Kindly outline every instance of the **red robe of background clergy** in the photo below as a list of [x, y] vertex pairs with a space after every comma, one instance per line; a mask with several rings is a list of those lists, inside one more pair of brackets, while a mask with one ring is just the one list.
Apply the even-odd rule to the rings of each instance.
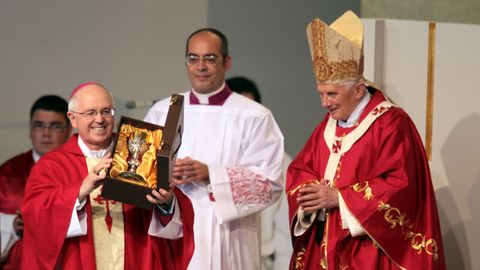
[[[436, 204], [429, 168], [422, 142], [413, 122], [402, 109], [395, 107], [386, 108], [376, 107], [385, 99], [379, 91], [371, 90], [375, 92], [360, 118], [360, 124], [370, 114], [382, 113], [340, 159], [335, 174], [333, 185], [338, 189], [347, 207], [365, 231], [366, 235], [355, 237], [351, 236], [348, 229], [343, 229], [339, 207], [328, 210], [325, 224], [317, 219], [302, 236], [294, 237], [294, 250], [291, 263], [291, 269], [338, 269], [377, 269], [445, 269], [444, 254]], [[289, 167], [287, 179], [287, 194], [289, 202], [291, 225], [295, 226], [298, 207], [296, 200], [298, 187], [312, 180], [323, 179], [330, 154], [325, 135], [329, 118], [328, 114], [315, 130], [302, 150]], [[342, 128], [336, 125], [335, 135], [341, 138], [358, 127]], [[340, 139], [331, 149], [342, 146]]]
[[[85, 158], [78, 145], [78, 135], [74, 135], [60, 148], [44, 155], [32, 169], [26, 188], [22, 211], [25, 224], [22, 269], [53, 269], [56, 265], [64, 269], [96, 269], [91, 210], [88, 196], [86, 201], [87, 225], [87, 235], [69, 238], [65, 238], [75, 203], [77, 199], [82, 181], [87, 175], [87, 167]], [[125, 204], [123, 204], [125, 248], [125, 269], [182, 269], [182, 265], [188, 265], [188, 252], [192, 247], [185, 247], [186, 251], [181, 252], [182, 242], [176, 242], [149, 236], [148, 229], [152, 212]]]
[[[25, 184], [31, 169], [35, 163], [33, 159], [32, 150], [18, 155], [5, 162], [0, 168], [0, 212], [8, 214], [16, 214], [19, 209], [24, 196]], [[0, 268], [5, 270], [10, 269], [19, 269], [20, 265], [22, 244], [22, 237], [11, 247], [7, 258]]]

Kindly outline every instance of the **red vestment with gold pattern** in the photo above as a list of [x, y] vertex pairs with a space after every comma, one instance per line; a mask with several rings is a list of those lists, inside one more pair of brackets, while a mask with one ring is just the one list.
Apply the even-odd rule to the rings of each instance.
[[[69, 226], [72, 213], [83, 179], [88, 175], [86, 160], [78, 145], [78, 135], [73, 135], [62, 147], [44, 155], [32, 169], [27, 183], [22, 211], [25, 224], [22, 269], [53, 269], [58, 266], [62, 269], [96, 269], [93, 231], [90, 199], [86, 199], [87, 229], [87, 234], [83, 236], [65, 238]], [[151, 217], [151, 211], [124, 204], [123, 208], [125, 249], [124, 264], [125, 269], [182, 269], [188, 262], [193, 246], [184, 245], [179, 241], [172, 241], [149, 236], [148, 229]], [[194, 214], [185, 208], [184, 212]]]
[[291, 269], [445, 269], [445, 261], [437, 209], [428, 163], [422, 142], [412, 120], [403, 110], [387, 102], [380, 91], [369, 89], [374, 92], [368, 104], [360, 117], [359, 123], [351, 128], [341, 128], [328, 114], [314, 131], [304, 147], [289, 167], [287, 178], [287, 192], [290, 220], [293, 229], [297, 221], [297, 211], [299, 206], [296, 200], [299, 187], [309, 182], [324, 178], [331, 155], [339, 155], [335, 165], [331, 185], [338, 189], [348, 209], [364, 231], [363, 235], [352, 237], [348, 228], [344, 229], [342, 225], [342, 218], [338, 207], [327, 210], [325, 223], [317, 219], [302, 235], [294, 238], [294, 250], [291, 263]]

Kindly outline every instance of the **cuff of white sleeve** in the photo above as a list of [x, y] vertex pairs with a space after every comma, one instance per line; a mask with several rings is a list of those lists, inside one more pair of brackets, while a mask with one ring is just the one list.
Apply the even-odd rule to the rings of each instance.
[[75, 208], [78, 212], [79, 211], [83, 209], [86, 203], [86, 198], [84, 198], [80, 203], [77, 198], [77, 201], [76, 199]]
[[80, 203], [77, 198], [74, 206], [71, 217], [71, 219], [67, 233], [66, 238], [74, 237], [79, 236], [86, 235], [87, 233], [87, 217], [84, 205], [85, 205], [86, 199], [85, 199], [81, 202]]
[[13, 223], [17, 215], [15, 214], [6, 214], [0, 213], [0, 223], [1, 235], [0, 239], [1, 245], [1, 257], [2, 259], [6, 257], [11, 247], [18, 239], [18, 237], [15, 232], [13, 228]]
[[[165, 225], [165, 226], [161, 224], [159, 215], [162, 215], [156, 211], [153, 211], [152, 219], [151, 220], [148, 231], [149, 235], [160, 237], [168, 239], [175, 239], [179, 238], [183, 236], [183, 224], [181, 218], [181, 212], [180, 207], [173, 207], [173, 216], [169, 223]], [[176, 205], [177, 201], [176, 197], [173, 197], [172, 205]]]
[[305, 215], [305, 214], [304, 210], [300, 207], [298, 210], [297, 215], [297, 221], [294, 228], [294, 234], [295, 236], [299, 236], [303, 234], [312, 224], [315, 220], [317, 215], [317, 213], [315, 212], [309, 215]]
[[338, 194], [340, 211], [342, 223], [342, 228], [346, 229], [348, 228], [352, 237], [355, 237], [360, 236], [365, 234], [365, 232], [363, 228], [352, 213], [351, 213], [342, 197], [340, 191]]

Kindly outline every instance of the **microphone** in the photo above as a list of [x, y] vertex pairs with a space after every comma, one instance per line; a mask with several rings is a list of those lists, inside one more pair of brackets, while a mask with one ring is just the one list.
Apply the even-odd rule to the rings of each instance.
[[132, 100], [131, 101], [127, 101], [125, 104], [126, 108], [130, 109], [145, 108], [151, 107], [154, 104], [159, 100], [142, 101], [138, 101]]

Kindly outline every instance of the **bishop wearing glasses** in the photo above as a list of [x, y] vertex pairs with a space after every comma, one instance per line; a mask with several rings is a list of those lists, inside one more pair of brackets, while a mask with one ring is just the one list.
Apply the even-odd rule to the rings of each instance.
[[79, 130], [62, 147], [45, 155], [33, 168], [27, 182], [22, 212], [25, 221], [24, 240], [24, 251], [22, 261], [22, 269], [175, 269], [161, 263], [168, 263], [159, 259], [173, 256], [165, 253], [167, 248], [160, 249], [161, 239], [149, 236], [147, 231], [150, 220], [151, 211], [104, 199], [100, 195], [105, 172], [112, 162], [111, 153], [114, 137], [114, 100], [110, 92], [99, 83], [90, 82], [78, 86], [71, 94], [68, 105], [68, 117], [73, 127]]

